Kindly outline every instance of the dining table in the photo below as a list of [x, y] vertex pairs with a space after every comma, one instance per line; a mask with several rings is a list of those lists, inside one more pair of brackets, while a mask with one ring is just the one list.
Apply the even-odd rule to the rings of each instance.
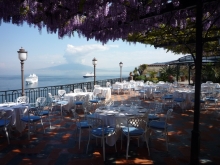
[[67, 101], [67, 104], [64, 105], [63, 108], [68, 111], [72, 110], [71, 109], [74, 105], [75, 100], [76, 96], [86, 97], [86, 100], [84, 101], [89, 101], [92, 97], [93, 96], [93, 92], [79, 92], [77, 93], [68, 93], [64, 95], [64, 100]]
[[140, 116], [144, 116], [144, 114], [150, 110], [141, 106], [134, 105], [128, 104], [120, 105], [102, 106], [95, 110], [94, 117], [96, 117], [102, 119], [104, 123], [104, 125], [109, 126], [115, 127], [116, 129], [114, 134], [113, 135], [106, 138], [106, 144], [110, 145], [108, 146], [113, 146], [121, 135], [121, 127], [126, 126], [127, 124], [127, 119], [131, 117]]
[[175, 91], [174, 91], [173, 95], [173, 99], [178, 98], [179, 96], [179, 94], [181, 94], [183, 99], [185, 100], [185, 104], [182, 105], [185, 106], [180, 108], [186, 109], [191, 108], [192, 104], [192, 103], [191, 99], [194, 98], [195, 92], [195, 90], [193, 89], [187, 89], [181, 88], [183, 89], [178, 89]]
[[105, 97], [106, 101], [110, 100], [111, 98], [111, 88], [107, 87], [96, 87], [95, 89], [94, 87], [93, 94], [94, 96], [98, 96], [96, 95], [100, 94]]
[[11, 121], [11, 123], [10, 123], [12, 127], [14, 127], [17, 131], [21, 133], [25, 128], [26, 124], [19, 119], [21, 119], [21, 115], [23, 114], [27, 114], [30, 107], [30, 104], [24, 103], [19, 103], [9, 102], [5, 102], [7, 103], [0, 104], [0, 111], [4, 111], [6, 112], [6, 116], [10, 116], [10, 115], [12, 116]]

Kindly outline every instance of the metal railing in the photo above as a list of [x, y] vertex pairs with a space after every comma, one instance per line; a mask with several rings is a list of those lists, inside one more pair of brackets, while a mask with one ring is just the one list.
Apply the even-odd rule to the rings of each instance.
[[[36, 101], [37, 97], [46, 97], [48, 102], [48, 93], [50, 93], [53, 95], [57, 95], [59, 89], [64, 89], [68, 93], [72, 91], [73, 93], [74, 89], [75, 89], [79, 88], [84, 90], [84, 87], [86, 87], [87, 91], [93, 91], [94, 86], [94, 82], [92, 81], [90, 82], [86, 82], [71, 84], [59, 85], [55, 86], [51, 86], [34, 88], [29, 88], [25, 89], [25, 95], [29, 97], [29, 102], [33, 103]], [[22, 89], [16, 89], [18, 90], [14, 90], [0, 91], [0, 103], [9, 102], [15, 102], [16, 99], [22, 95]], [[109, 82], [112, 84], [113, 84], [116, 82], [120, 82], [120, 78], [114, 78], [116, 79], [112, 79], [100, 80], [96, 81], [96, 85], [99, 85], [103, 87], [106, 87], [106, 83]], [[128, 77], [126, 78], [122, 78], [122, 81], [126, 80], [127, 81], [128, 81]]]

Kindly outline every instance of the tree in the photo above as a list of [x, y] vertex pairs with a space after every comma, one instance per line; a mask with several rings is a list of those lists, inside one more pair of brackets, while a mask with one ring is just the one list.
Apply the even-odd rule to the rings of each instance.
[[144, 75], [147, 69], [147, 64], [143, 64], [139, 66], [138, 69], [139, 75]]

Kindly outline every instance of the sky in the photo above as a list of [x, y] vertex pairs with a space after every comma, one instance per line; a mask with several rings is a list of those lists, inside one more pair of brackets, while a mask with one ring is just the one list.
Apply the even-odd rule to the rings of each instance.
[[24, 65], [25, 73], [34, 72], [42, 68], [46, 68], [63, 64], [72, 64], [77, 63], [93, 67], [92, 60], [95, 57], [98, 61], [96, 69], [119, 68], [119, 63], [123, 61], [123, 68], [132, 68], [137, 67], [142, 64], [150, 64], [158, 62], [165, 62], [178, 59], [184, 55], [176, 55], [163, 49], [155, 48], [151, 46], [138, 43], [134, 44], [134, 43], [123, 42], [122, 40], [110, 41], [104, 45], [100, 42], [93, 40], [86, 41], [88, 40], [83, 37], [78, 38], [78, 34], [76, 34], [70, 38], [66, 37], [59, 39], [57, 33], [53, 34], [47, 33], [46, 27], [40, 31], [33, 26], [30, 27], [26, 24], [19, 26], [12, 24], [2, 22], [0, 26], [0, 75], [12, 74], [16, 75], [21, 73], [21, 67], [17, 52], [22, 46], [28, 53], [28, 57]]

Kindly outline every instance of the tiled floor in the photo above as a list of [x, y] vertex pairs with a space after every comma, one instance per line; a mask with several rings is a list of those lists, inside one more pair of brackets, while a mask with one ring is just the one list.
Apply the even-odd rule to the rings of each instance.
[[[191, 133], [193, 126], [193, 110], [187, 110], [183, 112], [177, 107], [175, 107], [169, 125], [169, 151], [166, 152], [165, 141], [159, 132], [153, 133], [149, 140], [150, 150], [150, 155], [149, 157], [145, 142], [141, 142], [138, 148], [136, 140], [130, 142], [129, 156], [130, 156], [128, 160], [125, 159], [126, 147], [126, 140], [123, 140], [123, 149], [120, 148], [120, 139], [117, 143], [117, 153], [114, 147], [106, 146], [106, 161], [103, 163], [102, 148], [99, 142], [97, 147], [94, 139], [91, 141], [88, 154], [86, 154], [86, 147], [88, 138], [86, 130], [85, 132], [84, 130], [81, 145], [81, 149], [78, 149], [78, 142], [74, 135], [75, 131], [75, 126], [70, 114], [67, 113], [63, 121], [56, 115], [52, 120], [52, 125], [55, 129], [49, 129], [49, 124], [45, 123], [46, 130], [46, 134], [43, 134], [41, 127], [32, 135], [29, 142], [27, 138], [27, 130], [23, 131], [21, 135], [16, 132], [12, 132], [12, 137], [10, 140], [11, 144], [9, 146], [5, 136], [2, 132], [0, 135], [0, 165], [20, 165], [24, 164], [37, 165], [45, 165], [49, 164], [62, 165], [68, 164], [83, 165], [121, 164], [152, 164], [161, 165], [165, 164], [170, 165], [182, 165], [189, 164], [190, 155]], [[206, 111], [202, 111], [200, 117], [201, 144], [200, 155], [201, 164], [220, 164], [220, 120], [218, 120], [217, 113], [213, 108], [210, 108]], [[131, 99], [128, 94], [122, 95], [112, 95], [112, 99], [119, 101], [122, 99], [126, 100]], [[153, 100], [146, 100], [141, 102], [144, 107]]]

